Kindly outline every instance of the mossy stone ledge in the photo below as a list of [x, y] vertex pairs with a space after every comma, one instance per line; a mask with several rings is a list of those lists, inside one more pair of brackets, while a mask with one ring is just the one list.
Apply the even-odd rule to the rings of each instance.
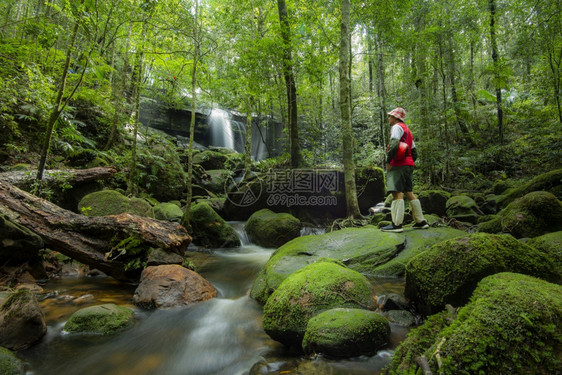
[[531, 247], [506, 234], [498, 235], [482, 233], [477, 233], [441, 242], [433, 246], [425, 252], [414, 257], [406, 267], [405, 282], [405, 296], [415, 302], [419, 311], [428, 316], [443, 309], [447, 303], [456, 307], [465, 305], [477, 284], [483, 277], [500, 272], [516, 272], [543, 278], [549, 280], [557, 280], [558, 272], [554, 267], [552, 258], [547, 254]]
[[190, 223], [193, 229], [193, 242], [198, 245], [209, 248], [231, 248], [240, 246], [240, 240], [234, 229], [205, 202], [201, 202], [191, 206], [191, 216]]

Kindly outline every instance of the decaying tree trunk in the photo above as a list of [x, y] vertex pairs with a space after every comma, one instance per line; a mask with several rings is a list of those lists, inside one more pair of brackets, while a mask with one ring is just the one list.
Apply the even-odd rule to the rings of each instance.
[[[130, 254], [125, 254], [127, 239], [134, 239], [136, 245], [135, 249], [153, 247], [183, 255], [191, 239], [186, 230], [180, 225], [125, 213], [119, 215], [92, 217], [84, 216], [62, 209], [54, 204], [30, 194], [9, 183], [0, 180], [0, 214], [8, 216], [12, 221], [28, 228], [41, 237], [49, 248], [99, 270], [121, 281], [136, 282], [143, 268], [126, 269], [131, 260]], [[143, 263], [146, 252], [134, 254], [140, 259], [139, 264]]]
[[[52, 170], [46, 170], [43, 175], [43, 181], [47, 183], [60, 183], [64, 182], [73, 186], [84, 183], [100, 180], [107, 180], [113, 177], [117, 170], [115, 167], [109, 166], [107, 167], [98, 167], [86, 169]], [[2, 180], [19, 187], [26, 187], [31, 185], [34, 181], [34, 176], [27, 171], [0, 172], [0, 180]]]

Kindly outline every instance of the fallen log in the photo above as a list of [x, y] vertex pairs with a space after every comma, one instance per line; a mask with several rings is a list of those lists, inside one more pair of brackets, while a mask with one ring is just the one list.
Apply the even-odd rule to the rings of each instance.
[[146, 264], [146, 258], [151, 247], [183, 255], [191, 239], [186, 230], [178, 224], [133, 215], [125, 213], [118, 215], [91, 217], [80, 215], [64, 209], [48, 201], [30, 194], [7, 182], [0, 180], [0, 214], [7, 216], [10, 220], [28, 228], [42, 238], [47, 247], [99, 270], [121, 281], [137, 282], [141, 272]]
[[[89, 182], [101, 180], [107, 180], [113, 177], [117, 171], [116, 167], [109, 166], [107, 167], [98, 167], [86, 169], [51, 170], [45, 170], [43, 177], [43, 182], [50, 184], [59, 184], [63, 182], [73, 186]], [[35, 180], [36, 175], [35, 171], [15, 171], [0, 173], [0, 179], [16, 186], [26, 188], [32, 185]]]

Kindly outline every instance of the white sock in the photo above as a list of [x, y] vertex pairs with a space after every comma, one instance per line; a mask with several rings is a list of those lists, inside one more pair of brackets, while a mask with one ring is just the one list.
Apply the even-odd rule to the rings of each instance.
[[412, 213], [412, 215], [416, 223], [421, 223], [426, 220], [425, 219], [422, 211], [420, 199], [418, 199], [410, 201], [410, 206]]
[[391, 204], [391, 213], [392, 221], [394, 225], [399, 226], [401, 225], [403, 221], [405, 208], [403, 199], [399, 199], [397, 200], [393, 200]]

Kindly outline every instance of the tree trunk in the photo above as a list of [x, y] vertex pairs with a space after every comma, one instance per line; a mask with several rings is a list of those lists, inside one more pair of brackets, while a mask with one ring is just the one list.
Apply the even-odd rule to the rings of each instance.
[[380, 134], [381, 145], [384, 147], [389, 141], [388, 137], [389, 137], [388, 133], [385, 128], [387, 112], [386, 114], [386, 98], [385, 77], [383, 57], [381, 42], [377, 38], [376, 43], [376, 48], [378, 56], [377, 71], [377, 89], [379, 98], [380, 112], [379, 110], [380, 124]]
[[285, 0], [278, 0], [278, 9], [281, 28], [281, 33], [283, 41], [283, 67], [287, 93], [288, 109], [289, 144], [291, 164], [292, 168], [298, 168], [301, 163], [301, 159], [297, 123], [298, 118], [297, 109], [296, 86], [292, 65], [292, 56], [290, 30], [287, 8]]
[[343, 151], [344, 178], [345, 184], [345, 192], [347, 211], [348, 218], [361, 218], [358, 204], [355, 177], [355, 167], [353, 159], [353, 139], [351, 119], [351, 85], [349, 72], [351, 35], [350, 28], [350, 0], [342, 0], [342, 7], [341, 35], [340, 44], [340, 59], [339, 63], [340, 83], [340, 103], [342, 123]]
[[186, 228], [190, 229], [191, 207], [193, 192], [192, 184], [193, 172], [193, 150], [194, 138], [196, 119], [197, 99], [196, 84], [197, 86], [197, 72], [200, 55], [200, 46], [199, 33], [198, 18], [199, 4], [197, 0], [195, 2], [195, 18], [193, 39], [194, 43], [193, 62], [191, 74], [191, 82], [192, 104], [190, 122], [188, 154], [187, 192], [186, 197], [186, 206], [181, 222], [181, 224]]
[[[251, 141], [252, 137], [252, 110], [251, 112], [252, 105], [250, 104], [247, 107], [246, 126], [245, 149], [245, 160], [244, 164], [245, 168], [245, 176], [249, 176], [251, 169], [251, 164], [252, 162], [251, 157], [252, 157], [251, 153], [252, 145]], [[249, 99], [250, 103], [254, 100]]]
[[10, 220], [29, 229], [41, 237], [48, 247], [82, 263], [86, 264], [122, 281], [137, 282], [140, 275], [140, 270], [126, 270], [127, 263], [117, 258], [111, 259], [110, 254], [112, 250], [116, 250], [118, 244], [125, 239], [133, 237], [141, 242], [141, 246], [161, 248], [166, 251], [183, 255], [191, 239], [186, 230], [178, 224], [133, 215], [125, 213], [118, 215], [91, 217], [80, 215], [63, 209], [45, 200], [30, 194], [4, 181], [0, 181], [0, 214], [8, 216]]
[[[54, 127], [64, 107], [63, 100], [71, 59], [77, 37], [79, 26], [80, 28], [80, 20], [76, 18], [69, 45], [67, 51], [65, 62], [63, 69], [60, 86], [59, 87], [56, 100], [54, 104], [47, 124], [46, 131], [41, 150], [41, 156], [37, 171], [36, 179], [41, 180], [42, 179], [47, 157], [49, 152]], [[83, 4], [84, 0], [80, 2]]]
[[496, 103], [498, 123], [498, 132], [499, 142], [501, 146], [504, 142], [503, 127], [503, 119], [502, 98], [500, 82], [501, 81], [500, 74], [499, 58], [498, 56], [496, 36], [495, 29], [495, 23], [496, 5], [495, 0], [489, 0], [490, 18], [490, 31], [492, 54], [492, 58], [494, 66], [495, 79], [496, 93]]

